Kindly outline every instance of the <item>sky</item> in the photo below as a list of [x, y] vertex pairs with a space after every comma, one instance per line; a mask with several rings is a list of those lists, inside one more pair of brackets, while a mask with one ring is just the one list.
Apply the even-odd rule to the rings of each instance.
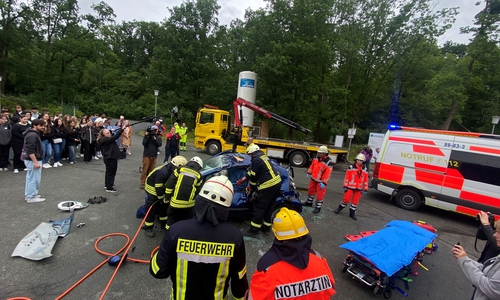
[[[139, 21], [147, 21], [160, 22], [169, 16], [167, 8], [181, 5], [183, 1], [181, 0], [102, 0], [111, 6], [117, 16], [117, 22], [138, 20]], [[448, 7], [460, 7], [458, 16], [455, 23], [437, 43], [442, 44], [446, 41], [451, 40], [454, 42], [468, 44], [470, 36], [463, 35], [459, 34], [459, 28], [473, 25], [474, 16], [479, 12], [484, 5], [482, 2], [480, 6], [475, 6], [475, 3], [481, 0], [434, 0], [437, 9]], [[267, 2], [263, 0], [218, 0], [218, 4], [222, 7], [219, 13], [219, 22], [223, 24], [229, 24], [232, 19], [244, 19], [244, 13], [247, 8], [254, 10], [265, 7]], [[79, 0], [79, 5], [82, 13], [90, 13], [92, 3], [99, 3], [101, 0]]]

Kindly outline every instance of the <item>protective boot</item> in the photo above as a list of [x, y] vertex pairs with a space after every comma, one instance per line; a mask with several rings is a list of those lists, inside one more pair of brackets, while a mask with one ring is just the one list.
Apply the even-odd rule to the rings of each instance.
[[314, 196], [310, 197], [308, 197], [306, 201], [307, 202], [302, 203], [303, 207], [304, 206], [312, 207], [314, 198]]
[[260, 228], [263, 233], [268, 234], [271, 230], [271, 226], [262, 225], [261, 228]]
[[357, 220], [356, 214], [356, 210], [354, 210], [350, 208], [350, 216], [353, 220]]
[[246, 236], [254, 237], [258, 235], [259, 233], [259, 228], [252, 226], [250, 226], [245, 233]]
[[149, 238], [151, 238], [155, 237], [154, 226], [147, 226], [143, 225], [141, 229], [143, 229], [145, 231], [145, 235]]
[[315, 207], [313, 211], [313, 213], [317, 214], [318, 213], [322, 210], [321, 209], [320, 207]]
[[341, 210], [344, 209], [344, 206], [341, 205], [340, 204], [336, 210], [334, 210], [335, 215], [336, 214], [340, 213]]

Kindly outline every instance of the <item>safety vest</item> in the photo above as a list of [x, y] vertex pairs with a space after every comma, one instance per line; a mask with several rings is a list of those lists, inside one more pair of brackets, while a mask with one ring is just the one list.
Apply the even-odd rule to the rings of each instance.
[[355, 164], [351, 165], [347, 171], [344, 180], [343, 187], [345, 188], [359, 190], [363, 190], [368, 191], [368, 174], [366, 168], [363, 166], [359, 166], [355, 163]]
[[284, 261], [280, 261], [272, 265], [264, 271], [257, 271], [253, 274], [250, 286], [250, 299], [268, 300], [281, 299], [313, 300], [330, 299], [335, 293], [334, 286], [335, 282], [327, 261], [323, 258], [312, 253], [309, 253], [309, 265], [304, 269], [300, 269]]
[[333, 168], [333, 162], [330, 157], [326, 156], [320, 161], [318, 158], [313, 159], [313, 160], [307, 172], [307, 173], [311, 175], [311, 179], [317, 182], [321, 182], [327, 185], [331, 175]]
[[188, 128], [186, 127], [180, 127], [179, 131], [180, 137], [181, 135], [181, 140], [179, 141], [183, 142], [186, 142], [187, 138], [187, 132]]

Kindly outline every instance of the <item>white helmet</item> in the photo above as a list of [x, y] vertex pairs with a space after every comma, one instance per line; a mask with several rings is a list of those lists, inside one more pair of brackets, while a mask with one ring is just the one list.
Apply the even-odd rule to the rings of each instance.
[[328, 153], [328, 149], [327, 147], [323, 145], [324, 146], [321, 146], [319, 147], [317, 152], [319, 153], [323, 153], [327, 154]]
[[200, 191], [199, 195], [205, 198], [210, 201], [214, 202], [225, 207], [230, 207], [233, 197], [233, 186], [228, 177], [223, 175], [218, 175], [220, 176], [215, 176], [207, 180], [202, 187]]
[[193, 161], [199, 164], [202, 169], [203, 167], [203, 161], [197, 156], [195, 156], [191, 158], [190, 161]]
[[356, 156], [355, 160], [363, 160], [361, 161], [365, 162], [366, 158], [364, 154], [360, 153]]
[[247, 154], [251, 154], [261, 149], [260, 148], [259, 146], [255, 144], [251, 144], [247, 149], [246, 152]]
[[183, 156], [174, 156], [176, 157], [172, 158], [171, 162], [174, 166], [179, 167], [179, 166], [183, 166], [187, 163], [187, 159]]

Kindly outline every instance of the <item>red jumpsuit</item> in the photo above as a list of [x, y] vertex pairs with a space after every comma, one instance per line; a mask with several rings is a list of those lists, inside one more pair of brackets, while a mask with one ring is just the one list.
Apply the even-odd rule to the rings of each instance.
[[355, 163], [349, 167], [349, 168], [346, 172], [343, 185], [344, 189], [347, 189], [344, 194], [343, 201], [341, 205], [343, 208], [352, 201], [350, 209], [355, 211], [363, 192], [368, 190], [368, 174], [366, 169], [363, 165], [359, 166], [359, 165]]
[[[320, 158], [314, 158], [307, 172], [311, 177], [308, 187], [308, 196], [307, 203], [312, 203], [315, 193], [316, 195], [316, 207], [321, 209], [324, 198], [326, 191], [326, 185], [327, 185], [331, 175], [333, 168], [333, 162], [330, 157], [325, 155], [324, 157]], [[325, 186], [323, 189], [320, 186], [322, 182]]]

